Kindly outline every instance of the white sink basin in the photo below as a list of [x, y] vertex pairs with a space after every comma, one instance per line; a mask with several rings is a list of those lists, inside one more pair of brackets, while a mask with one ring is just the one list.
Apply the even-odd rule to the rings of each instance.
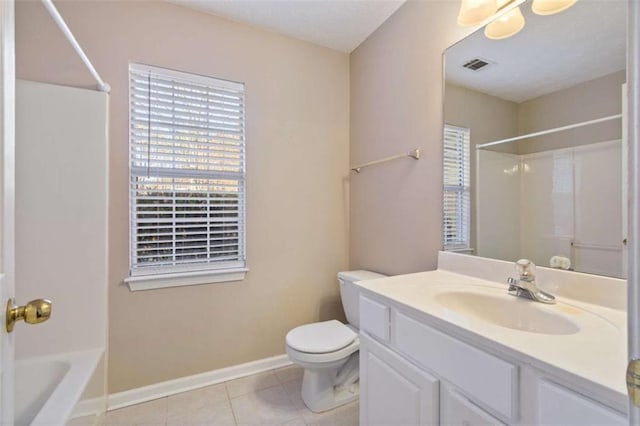
[[581, 329], [578, 325], [563, 315], [552, 311], [557, 305], [545, 305], [525, 299], [506, 295], [493, 295], [462, 291], [446, 291], [435, 296], [435, 301], [448, 310], [464, 316], [512, 329], [535, 333], [559, 335], [575, 334]]

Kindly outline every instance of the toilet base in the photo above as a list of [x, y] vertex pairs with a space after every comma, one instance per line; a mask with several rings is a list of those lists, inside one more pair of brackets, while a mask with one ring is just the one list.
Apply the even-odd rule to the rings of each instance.
[[330, 410], [353, 401], [359, 398], [358, 367], [358, 353], [356, 352], [344, 362], [330, 368], [316, 369], [305, 368], [302, 384], [302, 398], [306, 406], [312, 411], [317, 413]]
[[320, 397], [316, 394], [311, 393], [311, 394], [304, 392], [304, 385], [303, 387], [302, 398], [307, 408], [315, 413], [318, 413], [330, 410], [354, 401], [359, 398], [359, 384], [357, 383], [347, 388], [326, 393]]

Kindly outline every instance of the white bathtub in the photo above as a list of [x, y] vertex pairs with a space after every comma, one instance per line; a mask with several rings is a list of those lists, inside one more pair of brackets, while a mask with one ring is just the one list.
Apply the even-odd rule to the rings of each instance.
[[75, 406], [92, 376], [104, 352], [101, 348], [94, 350], [64, 353], [50, 356], [38, 357], [15, 361], [15, 426], [32, 425], [64, 425], [68, 421]]

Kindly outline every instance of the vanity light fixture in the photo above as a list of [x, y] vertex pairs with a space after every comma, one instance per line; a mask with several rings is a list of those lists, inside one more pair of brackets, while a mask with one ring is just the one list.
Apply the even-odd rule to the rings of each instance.
[[[463, 26], [470, 26], [477, 25], [516, 2], [518, 0], [462, 0], [459, 14], [457, 20], [458, 25]], [[518, 33], [525, 26], [525, 20], [519, 6], [515, 6], [497, 19], [487, 25], [485, 29], [485, 37], [496, 40], [508, 38]], [[578, 0], [533, 0], [532, 5], [532, 11], [539, 15], [551, 15], [564, 11], [573, 5]]]
[[518, 33], [525, 25], [525, 19], [519, 7], [516, 7], [488, 24], [485, 28], [484, 33], [487, 38], [495, 40], [504, 39], [512, 36]]
[[578, 0], [534, 0], [532, 6], [532, 10], [535, 14], [540, 15], [550, 15], [562, 12], [572, 6]]

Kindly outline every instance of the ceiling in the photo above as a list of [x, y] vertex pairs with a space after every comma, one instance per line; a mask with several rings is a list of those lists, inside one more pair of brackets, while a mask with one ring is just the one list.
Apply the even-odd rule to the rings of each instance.
[[[513, 37], [502, 40], [488, 40], [482, 31], [478, 31], [447, 50], [445, 57], [447, 82], [515, 102], [521, 102], [563, 89], [624, 69], [626, 65], [626, 2], [617, 0], [599, 1], [580, 0], [568, 10], [553, 16], [539, 16], [532, 13], [529, 2], [520, 7], [526, 20], [526, 25], [522, 31]], [[478, 57], [493, 63], [476, 72], [462, 67], [468, 61]]]
[[174, 3], [241, 22], [340, 51], [349, 53], [356, 48], [403, 4], [405, 0], [225, 0], [167, 0]]

